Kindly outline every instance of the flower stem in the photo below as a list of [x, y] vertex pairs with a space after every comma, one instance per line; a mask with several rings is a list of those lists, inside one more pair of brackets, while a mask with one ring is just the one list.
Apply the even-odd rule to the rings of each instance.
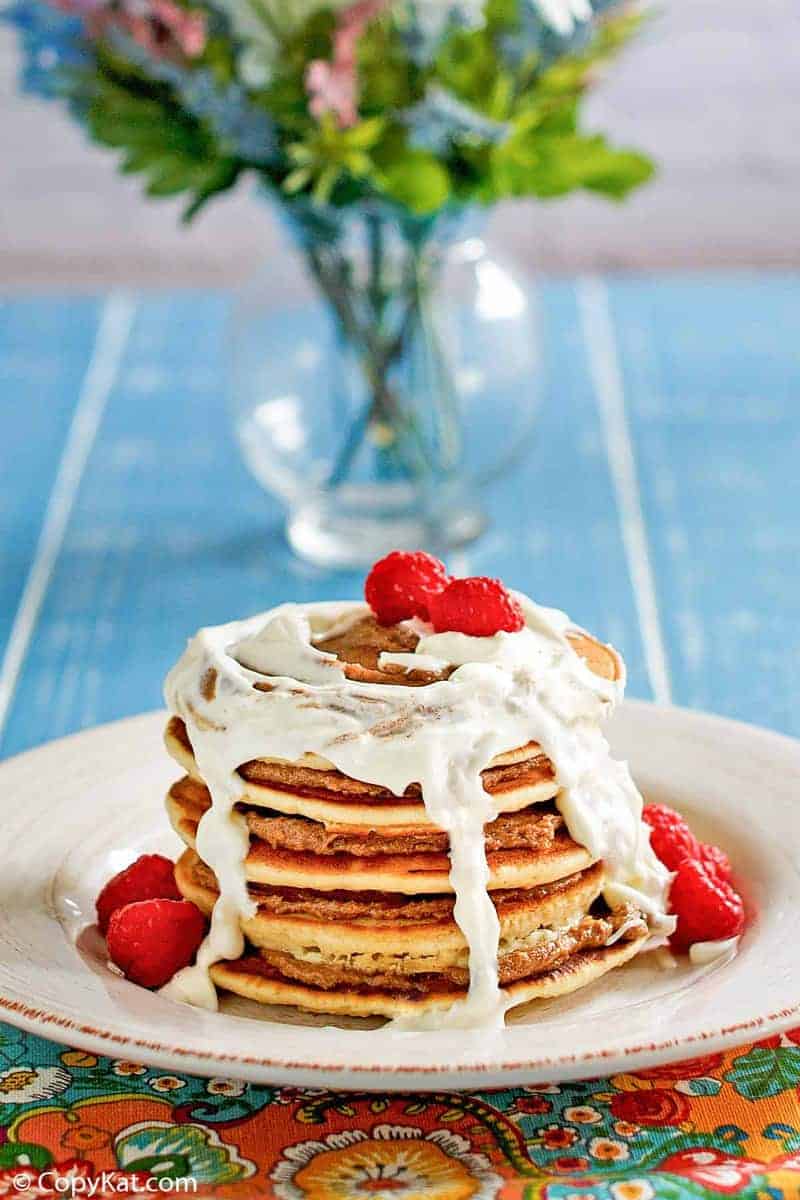
[[[460, 453], [455, 390], [435, 326], [431, 303], [431, 277], [437, 263], [427, 253], [427, 235], [407, 236], [401, 232], [402, 252], [400, 279], [393, 268], [391, 239], [387, 237], [386, 218], [369, 212], [363, 216], [366, 238], [366, 276], [361, 280], [346, 247], [336, 237], [325, 240], [306, 230], [302, 240], [310, 270], [329, 305], [343, 344], [353, 351], [367, 389], [367, 400], [351, 422], [327, 479], [328, 488], [344, 484], [365, 442], [380, 431], [388, 440], [378, 444], [380, 456], [392, 469], [421, 483], [455, 467]], [[415, 388], [411, 396], [391, 382], [392, 369], [400, 364], [418, 337], [431, 368], [424, 380], [429, 395]], [[437, 431], [438, 451], [423, 428], [416, 407], [422, 402], [431, 406]]]

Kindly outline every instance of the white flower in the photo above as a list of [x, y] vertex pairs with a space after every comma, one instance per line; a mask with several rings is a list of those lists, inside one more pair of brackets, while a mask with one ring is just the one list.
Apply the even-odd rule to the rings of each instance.
[[592, 15], [591, 0], [534, 0], [535, 5], [543, 21], [551, 27], [554, 31], [563, 36], [569, 36], [573, 31], [576, 24], [589, 20]]
[[169, 1092], [181, 1089], [186, 1086], [186, 1081], [176, 1076], [165, 1075], [151, 1079], [149, 1084], [152, 1089], [159, 1092]]
[[602, 1113], [592, 1106], [586, 1105], [568, 1106], [563, 1113], [563, 1119], [570, 1123], [581, 1124], [597, 1124], [603, 1121]]
[[32, 1101], [46, 1100], [65, 1091], [71, 1084], [72, 1078], [69, 1072], [59, 1067], [35, 1068], [18, 1066], [0, 1073], [0, 1103], [11, 1104], [22, 1104]]
[[593, 1157], [607, 1162], [622, 1161], [627, 1160], [630, 1156], [630, 1150], [626, 1144], [615, 1139], [603, 1137], [598, 1137], [591, 1140], [589, 1144], [589, 1154]]
[[125, 1060], [115, 1060], [112, 1065], [112, 1069], [114, 1074], [121, 1077], [137, 1076], [146, 1074], [147, 1070], [145, 1066]]
[[209, 1079], [206, 1086], [209, 1094], [216, 1095], [221, 1095], [233, 1097], [238, 1097], [242, 1095], [246, 1089], [246, 1084], [238, 1080], [217, 1077]]

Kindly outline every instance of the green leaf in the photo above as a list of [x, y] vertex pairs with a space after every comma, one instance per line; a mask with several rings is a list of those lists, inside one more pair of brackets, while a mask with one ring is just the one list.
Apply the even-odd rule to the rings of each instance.
[[650, 159], [638, 152], [627, 150], [614, 150], [605, 146], [605, 153], [593, 160], [589, 159], [586, 164], [583, 187], [618, 200], [623, 199], [630, 191], [651, 179], [655, 172], [655, 167]]
[[[529, 127], [535, 125], [540, 134], [571, 134], [577, 132], [578, 124], [578, 102], [573, 100], [562, 103], [543, 112], [539, 109], [534, 110], [530, 115], [535, 118], [530, 122]], [[524, 112], [518, 121], [523, 128], [526, 116]]]
[[39, 1144], [23, 1142], [9, 1142], [0, 1146], [0, 1170], [12, 1170], [16, 1167], [27, 1166], [42, 1170], [52, 1162], [52, 1155], [49, 1150]]
[[359, 109], [365, 113], [393, 113], [409, 107], [423, 94], [423, 73], [410, 57], [397, 22], [376, 20], [370, 23], [358, 42]]
[[308, 167], [297, 167], [286, 176], [283, 182], [283, 187], [287, 193], [292, 194], [300, 191], [307, 186], [312, 177], [312, 170]]
[[124, 173], [142, 173], [146, 193], [154, 198], [188, 194], [189, 200], [183, 219], [190, 219], [211, 196], [232, 186], [245, 164], [224, 152], [210, 129], [181, 106], [166, 85], [148, 79], [104, 49], [98, 51], [97, 71], [80, 84], [86, 103], [86, 123], [93, 140], [122, 152], [121, 168]]
[[191, 187], [195, 173], [190, 166], [180, 159], [163, 158], [154, 164], [150, 170], [146, 190], [149, 195], [154, 197], [175, 195]]
[[385, 123], [384, 117], [374, 117], [360, 122], [347, 131], [345, 141], [350, 148], [369, 149], [376, 144], [383, 130]]
[[312, 192], [313, 198], [319, 203], [324, 204], [328, 202], [335, 186], [339, 175], [339, 169], [334, 165], [328, 165], [321, 170], [314, 184]]
[[212, 197], [232, 187], [237, 180], [242, 169], [241, 164], [232, 159], [224, 159], [210, 165], [206, 168], [204, 178], [196, 189], [195, 194], [182, 215], [183, 222], [188, 223]]
[[652, 175], [654, 166], [644, 156], [632, 151], [612, 149], [602, 137], [576, 134], [554, 135], [547, 130], [535, 127], [514, 135], [492, 151], [492, 168], [498, 195], [534, 195], [544, 198], [559, 196], [578, 188], [585, 188], [619, 199]]
[[444, 206], [450, 195], [451, 187], [448, 172], [435, 156], [425, 150], [408, 148], [385, 169], [381, 182], [381, 190], [395, 201], [406, 206], [413, 212], [420, 215], [434, 212]]
[[755, 1047], [735, 1060], [731, 1069], [724, 1078], [732, 1084], [737, 1092], [748, 1099], [758, 1099], [793, 1090], [800, 1082], [800, 1048], [792, 1046], [772, 1049]]

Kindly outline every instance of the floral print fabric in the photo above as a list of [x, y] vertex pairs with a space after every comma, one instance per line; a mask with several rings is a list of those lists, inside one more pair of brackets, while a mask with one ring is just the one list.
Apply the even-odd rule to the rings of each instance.
[[566, 1085], [550, 1084], [467, 1095], [337, 1093], [251, 1085], [221, 1077], [200, 1079], [62, 1047], [0, 1024], [0, 1196], [50, 1197], [76, 1195], [154, 1194], [154, 1181], [193, 1180], [191, 1194], [259, 1200], [672, 1200], [734, 1196], [747, 1200], [800, 1199], [800, 1029], [740, 1048], [642, 1072]]

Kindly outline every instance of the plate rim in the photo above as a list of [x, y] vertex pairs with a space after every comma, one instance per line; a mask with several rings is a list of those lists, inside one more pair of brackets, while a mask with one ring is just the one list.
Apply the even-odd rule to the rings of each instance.
[[[714, 1053], [742, 1043], [751, 1034], [779, 1033], [800, 1021], [800, 981], [796, 1000], [790, 1006], [719, 1028], [625, 1047], [550, 1056], [539, 1053], [515, 1060], [488, 1061], [421, 1065], [313, 1062], [228, 1052], [203, 1051], [134, 1036], [126, 1038], [79, 1022], [49, 1005], [47, 1010], [0, 994], [0, 1018], [27, 1032], [110, 1057], [140, 1054], [152, 1065], [207, 1077], [224, 1071], [251, 1082], [311, 1086], [328, 1086], [340, 1089], [367, 1089], [379, 1079], [381, 1090], [457, 1090], [584, 1079], [598, 1072], [605, 1075], [642, 1069], [691, 1056], [693, 1047], [701, 1047], [703, 1053]], [[678, 718], [758, 739], [796, 757], [800, 751], [800, 741], [772, 730], [708, 712], [632, 698], [623, 704], [642, 713], [671, 712]], [[0, 780], [7, 769], [18, 768], [42, 753], [67, 749], [77, 742], [99, 741], [112, 730], [151, 724], [164, 717], [163, 710], [151, 710], [49, 741], [0, 761]], [[49, 895], [53, 880], [45, 885]]]

